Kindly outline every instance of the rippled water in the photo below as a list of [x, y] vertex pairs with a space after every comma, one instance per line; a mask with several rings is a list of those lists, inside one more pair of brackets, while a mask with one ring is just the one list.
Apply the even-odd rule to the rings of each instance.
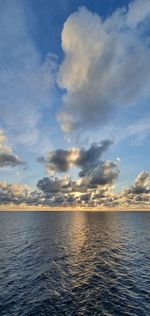
[[64, 315], [92, 315], [118, 316], [125, 315], [135, 315], [146, 316], [150, 315], [149, 295], [150, 291], [150, 248], [150, 224], [150, 213], [142, 212], [107, 212], [18, 212], [0, 212], [0, 316], [12, 316]]

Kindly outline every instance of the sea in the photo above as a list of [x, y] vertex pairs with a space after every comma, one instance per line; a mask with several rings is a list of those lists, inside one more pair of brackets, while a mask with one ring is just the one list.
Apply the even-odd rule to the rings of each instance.
[[150, 315], [150, 212], [100, 212], [88, 211], [80, 212], [76, 211], [50, 212], [39, 211], [35, 212], [5, 212], [0, 212], [0, 316], [40, 316], [44, 315], [77, 316], [85, 315], [94, 316], [146, 316]]

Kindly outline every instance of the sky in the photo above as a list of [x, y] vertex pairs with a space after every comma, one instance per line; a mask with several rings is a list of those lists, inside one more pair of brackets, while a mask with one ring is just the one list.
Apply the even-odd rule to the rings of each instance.
[[150, 6], [150, 0], [52, 0], [0, 0], [0, 209], [26, 209], [107, 210], [150, 210], [150, 166], [149, 162], [150, 142]]

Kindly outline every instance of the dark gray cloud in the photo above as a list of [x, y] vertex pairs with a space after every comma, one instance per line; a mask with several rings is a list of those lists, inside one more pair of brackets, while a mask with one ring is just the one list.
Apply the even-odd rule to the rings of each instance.
[[37, 182], [37, 185], [38, 189], [42, 190], [45, 194], [52, 193], [65, 192], [63, 193], [76, 192], [85, 192], [90, 189], [97, 188], [100, 186], [112, 186], [119, 174], [119, 170], [117, 164], [111, 161], [100, 162], [95, 168], [95, 166], [90, 168], [86, 174], [80, 180], [73, 181], [68, 177], [59, 178], [57, 177], [45, 177]]
[[87, 150], [82, 149], [80, 150], [80, 154], [76, 161], [76, 164], [81, 167], [84, 167], [93, 164], [97, 163], [101, 157], [103, 153], [105, 153], [113, 143], [111, 140], [104, 140], [99, 144], [95, 144], [97, 143], [92, 144], [90, 148]]
[[148, 208], [150, 205], [150, 192], [149, 188], [150, 180], [150, 175], [146, 172], [141, 172], [135, 180], [134, 185], [129, 188], [125, 189], [122, 193], [115, 193], [113, 190], [113, 185], [119, 173], [118, 166], [114, 163], [110, 161], [106, 161], [99, 166], [94, 169], [89, 171], [89, 173], [80, 180], [73, 181], [70, 179], [66, 180], [65, 178], [45, 178], [41, 179], [38, 183], [38, 187], [43, 193], [43, 201], [44, 205], [67, 206], [72, 205], [76, 206], [97, 207], [106, 207], [110, 208], [117, 207], [136, 207], [134, 208], [144, 207]]
[[0, 205], [37, 205], [42, 204], [42, 195], [40, 191], [31, 191], [29, 187], [25, 185], [19, 184], [13, 183], [15, 184], [9, 184], [5, 182], [0, 182]]
[[16, 166], [24, 164], [18, 157], [19, 156], [16, 156], [10, 153], [0, 153], [0, 168], [7, 167], [7, 166], [16, 167]]
[[142, 171], [136, 178], [134, 183], [131, 187], [127, 188], [126, 187], [120, 195], [120, 203], [122, 203], [124, 205], [129, 206], [133, 205], [143, 208], [141, 207], [146, 206], [150, 208], [150, 175], [148, 172], [144, 171]]
[[89, 203], [89, 202], [91, 198], [91, 193], [85, 193], [87, 194], [82, 194], [79, 199], [81, 203], [82, 202]]
[[46, 164], [47, 168], [51, 171], [66, 172], [70, 167], [71, 159], [70, 157], [73, 153], [73, 149], [68, 150], [58, 149], [59, 150], [49, 152], [48, 157], [45, 159], [44, 157], [40, 157], [39, 156], [38, 161]]
[[[102, 176], [100, 172], [99, 180], [94, 180], [94, 184], [90, 182], [91, 178], [87, 179], [84, 178], [79, 181], [73, 181], [69, 178], [44, 178], [38, 181], [37, 186], [38, 190], [32, 191], [26, 185], [14, 184], [8, 184], [5, 182], [0, 182], [0, 205], [25, 205], [27, 206], [66, 207], [72, 206], [77, 207], [85, 207], [89, 208], [104, 207], [108, 208], [119, 207], [124, 209], [128, 207], [141, 209], [150, 207], [150, 200], [149, 179], [150, 175], [143, 171], [136, 179], [134, 185], [129, 188], [125, 189], [120, 193], [115, 193], [113, 190], [113, 184], [117, 176], [117, 170], [113, 178], [109, 176], [110, 182], [103, 180], [102, 182]], [[108, 163], [109, 168], [114, 168], [116, 171], [116, 166]]]
[[16, 184], [8, 184], [5, 182], [0, 182], [0, 203], [3, 204], [11, 204], [9, 203], [18, 204], [22, 203], [26, 200], [28, 193], [27, 187], [22, 185]]
[[74, 167], [79, 167], [83, 170], [79, 173], [81, 177], [90, 169], [98, 163], [101, 158], [101, 157], [109, 148], [113, 143], [111, 140], [104, 140], [99, 144], [96, 143], [91, 145], [89, 149], [85, 149], [73, 148], [65, 150], [61, 149], [58, 149], [54, 151], [50, 151], [48, 154], [47, 158], [41, 157], [38, 158], [38, 161], [44, 163], [49, 172], [65, 172], [69, 170], [69, 168]]
[[[37, 184], [37, 188], [41, 190], [46, 198], [54, 198], [54, 196], [59, 196], [63, 194], [71, 194], [71, 200], [73, 199], [75, 203], [79, 204], [88, 203], [93, 203], [92, 195], [95, 190], [100, 190], [104, 192], [109, 190], [113, 185], [119, 174], [119, 171], [117, 163], [110, 161], [101, 161], [102, 156], [109, 148], [112, 144], [112, 141], [108, 140], [104, 140], [99, 144], [92, 144], [89, 149], [85, 149], [73, 148], [66, 150], [61, 150], [61, 149], [49, 152], [47, 159], [42, 158], [44, 157], [39, 158], [40, 162], [45, 163], [46, 167], [47, 167], [49, 172], [54, 171], [68, 171], [68, 169], [75, 166], [81, 169], [79, 172], [79, 178], [73, 181], [68, 177], [64, 177], [60, 178], [51, 176], [40, 179]], [[72, 195], [77, 193], [78, 198], [74, 197]], [[65, 197], [64, 203], [67, 203], [67, 198]]]
[[24, 164], [17, 155], [14, 154], [12, 149], [7, 143], [7, 139], [3, 131], [3, 130], [0, 129], [0, 168], [11, 166], [11, 167], [15, 167], [19, 165]]
[[144, 193], [149, 193], [150, 191], [150, 174], [144, 171], [142, 171], [138, 176], [135, 181], [135, 183], [133, 187], [132, 188], [133, 192], [137, 194]]
[[133, 186], [126, 191], [130, 194], [132, 193], [135, 194], [149, 193], [150, 191], [150, 174], [144, 171], [142, 171], [137, 177], [135, 180], [135, 182]]
[[38, 181], [37, 186], [37, 187], [45, 193], [54, 193], [67, 192], [71, 190], [71, 186], [72, 182], [71, 182], [70, 178], [67, 177], [63, 178], [59, 178], [55, 177], [55, 178], [44, 177], [44, 178]]
[[106, 162], [99, 163], [95, 168], [91, 168], [84, 176], [82, 180], [82, 185], [84, 185], [88, 188], [92, 188], [95, 187], [95, 188], [100, 185], [101, 186], [108, 185], [112, 185], [116, 179], [118, 177], [119, 173], [118, 165], [115, 163], [111, 161], [104, 161]]

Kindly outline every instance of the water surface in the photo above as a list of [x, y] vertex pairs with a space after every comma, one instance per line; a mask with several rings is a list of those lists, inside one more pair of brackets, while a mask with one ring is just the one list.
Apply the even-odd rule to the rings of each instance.
[[149, 227], [150, 221], [150, 213], [146, 212], [34, 212], [0, 212], [0, 316], [15, 316], [66, 315], [70, 316], [91, 315], [120, 316], [124, 315], [137, 316], [146, 316], [150, 315], [149, 299], [150, 295], [150, 269], [149, 265], [150, 259], [150, 231]]

